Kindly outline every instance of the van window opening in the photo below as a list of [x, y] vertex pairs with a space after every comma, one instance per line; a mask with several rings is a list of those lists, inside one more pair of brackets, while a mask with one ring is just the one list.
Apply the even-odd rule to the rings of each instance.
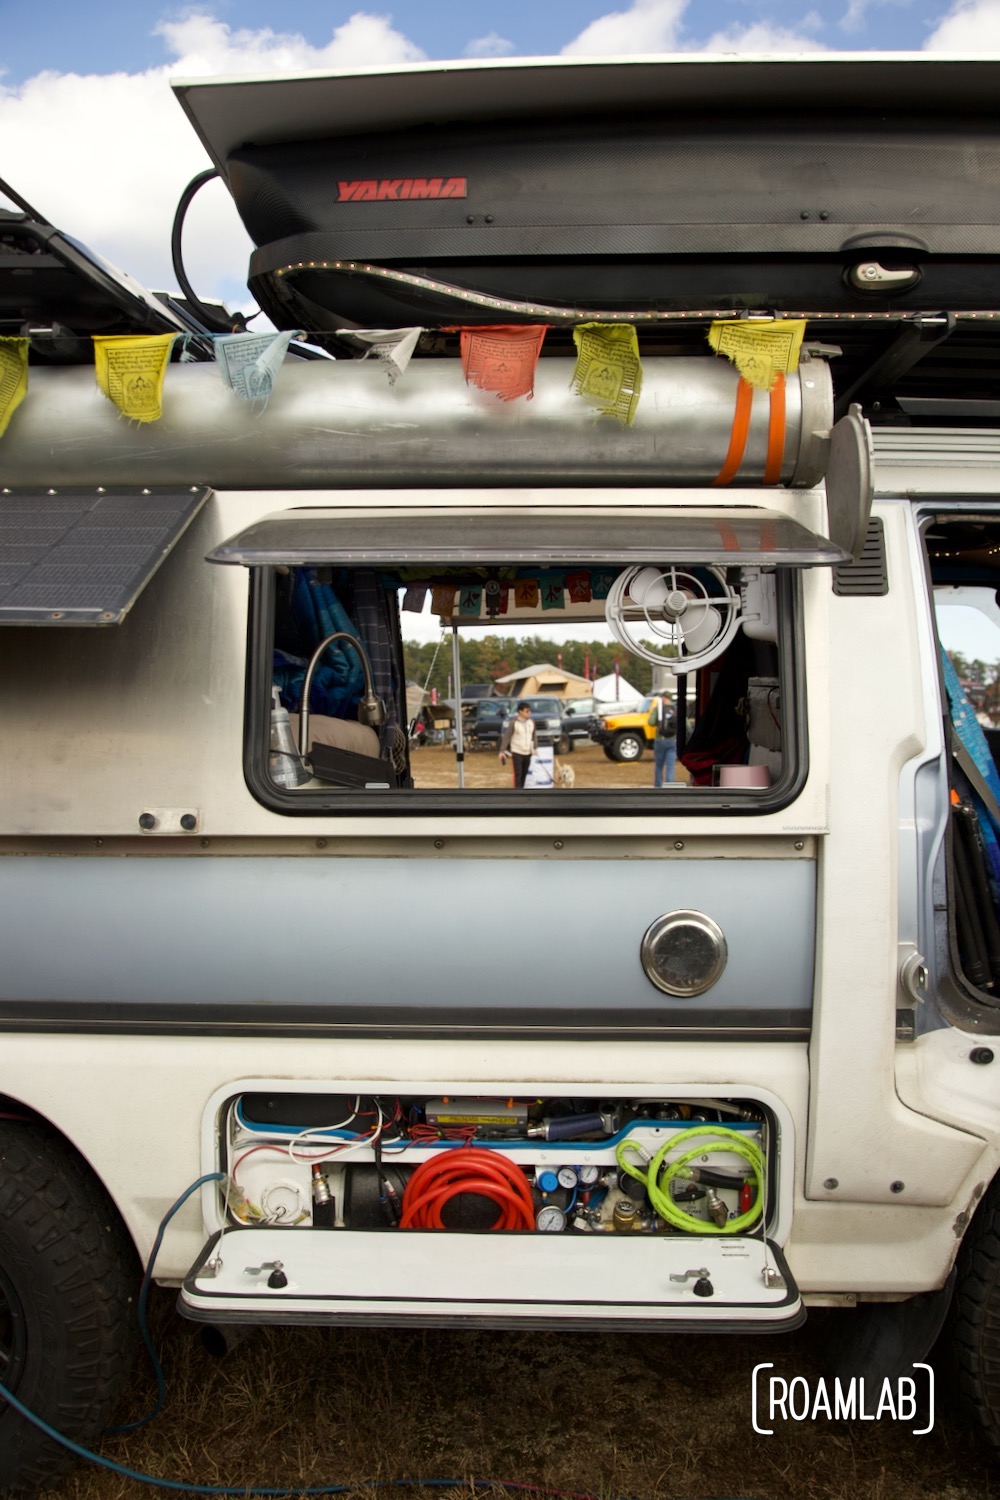
[[[688, 631], [658, 632], [630, 602], [623, 630], [639, 649], [627, 651], [606, 620], [606, 601], [624, 569], [571, 564], [543, 570], [519, 564], [478, 566], [449, 563], [385, 569], [304, 565], [255, 569], [252, 687], [248, 696], [247, 775], [254, 794], [281, 811], [419, 810], [430, 801], [451, 808], [505, 812], [622, 809], [663, 812], [677, 805], [763, 811], [788, 791], [804, 770], [803, 693], [794, 686], [796, 571], [687, 566], [661, 569], [692, 611]], [[523, 787], [515, 783], [512, 743], [518, 703], [529, 704], [531, 763]], [[747, 580], [759, 588], [765, 570], [765, 604], [747, 604]], [[669, 668], [686, 654], [701, 666], [677, 675]], [[303, 689], [309, 676], [309, 702], [303, 743]], [[372, 720], [364, 701], [373, 694], [381, 708]]]

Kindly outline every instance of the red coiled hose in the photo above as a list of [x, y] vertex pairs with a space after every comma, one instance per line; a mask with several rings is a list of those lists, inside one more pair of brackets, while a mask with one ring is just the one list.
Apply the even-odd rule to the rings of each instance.
[[441, 1152], [420, 1165], [409, 1180], [403, 1196], [400, 1228], [422, 1228], [445, 1229], [441, 1211], [451, 1199], [465, 1193], [471, 1193], [488, 1199], [497, 1205], [500, 1213], [492, 1228], [496, 1230], [535, 1229], [535, 1209], [525, 1173], [497, 1152], [471, 1146], [465, 1146]]

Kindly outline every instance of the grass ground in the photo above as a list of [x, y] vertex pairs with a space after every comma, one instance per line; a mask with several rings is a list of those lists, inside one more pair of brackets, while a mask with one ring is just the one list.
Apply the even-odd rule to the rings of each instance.
[[[762, 1337], [481, 1331], [281, 1329], [260, 1330], [220, 1362], [204, 1352], [198, 1329], [173, 1314], [173, 1294], [160, 1290], [152, 1300], [153, 1323], [163, 1351], [168, 1403], [159, 1418], [136, 1435], [103, 1439], [100, 1451], [119, 1462], [167, 1478], [213, 1484], [297, 1487], [350, 1483], [357, 1500], [373, 1500], [380, 1493], [361, 1481], [414, 1476], [456, 1478], [471, 1498], [468, 1479], [497, 1479], [570, 1492], [653, 1500], [741, 1496], [786, 1500], [997, 1500], [1000, 1478], [971, 1428], [955, 1415], [940, 1413], [933, 1433], [920, 1439], [891, 1422], [802, 1423], [766, 1439], [751, 1427], [751, 1371], [766, 1359], [787, 1377], [817, 1372], [832, 1320], [849, 1314], [817, 1310], [799, 1333]], [[134, 1482], [81, 1465], [46, 1500], [131, 1500], [156, 1493]], [[140, 1367], [122, 1420], [139, 1418], [152, 1402], [152, 1381]], [[405, 1489], [403, 1500], [433, 1492]], [[500, 1489], [475, 1492], [500, 1500]]]

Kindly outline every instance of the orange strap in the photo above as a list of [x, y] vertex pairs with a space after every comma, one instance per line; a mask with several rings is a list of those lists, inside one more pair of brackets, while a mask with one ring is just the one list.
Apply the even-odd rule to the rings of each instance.
[[784, 373], [779, 372], [770, 393], [770, 407], [767, 454], [764, 475], [764, 484], [775, 485], [780, 482], [786, 435], [786, 381]]
[[741, 376], [738, 383], [734, 415], [728, 451], [724, 463], [713, 483], [716, 487], [729, 484], [738, 472], [743, 460], [748, 435], [753, 395], [753, 389]]

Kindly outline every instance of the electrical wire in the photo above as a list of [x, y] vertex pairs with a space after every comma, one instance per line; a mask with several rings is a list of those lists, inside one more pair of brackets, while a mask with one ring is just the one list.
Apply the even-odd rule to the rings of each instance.
[[[141, 1337], [152, 1364], [157, 1386], [157, 1396], [153, 1410], [144, 1417], [130, 1424], [107, 1429], [110, 1433], [125, 1434], [134, 1432], [145, 1426], [157, 1416], [162, 1409], [165, 1398], [165, 1381], [161, 1363], [154, 1348], [148, 1326], [146, 1311], [154, 1266], [167, 1227], [175, 1214], [193, 1193], [208, 1182], [224, 1180], [226, 1173], [216, 1172], [201, 1176], [187, 1188], [166, 1213], [161, 1221], [143, 1277], [138, 1298], [137, 1315]], [[41, 1427], [41, 1419], [33, 1419]]]
[[241, 332], [246, 330], [247, 318], [239, 313], [230, 315], [208, 307], [199, 299], [185, 273], [182, 255], [182, 234], [185, 217], [191, 202], [202, 186], [220, 175], [217, 169], [213, 168], [199, 173], [189, 183], [182, 194], [176, 210], [171, 233], [171, 250], [174, 273], [187, 302], [210, 332]]
[[295, 1488], [248, 1486], [220, 1486], [165, 1479], [139, 1471], [102, 1456], [69, 1438], [33, 1412], [0, 1381], [0, 1399], [50, 1439], [78, 1457], [123, 1477], [158, 1488], [187, 1494], [220, 1495], [242, 1497], [256, 1496], [287, 1497], [345, 1494], [363, 1489], [429, 1488], [444, 1489], [464, 1488], [481, 1489], [497, 1488], [516, 1493], [526, 1492], [557, 1497], [563, 1500], [611, 1500], [611, 1497], [585, 1492], [573, 1492], [518, 1482], [491, 1479], [402, 1477], [389, 1480], [367, 1480], [322, 1486]]

